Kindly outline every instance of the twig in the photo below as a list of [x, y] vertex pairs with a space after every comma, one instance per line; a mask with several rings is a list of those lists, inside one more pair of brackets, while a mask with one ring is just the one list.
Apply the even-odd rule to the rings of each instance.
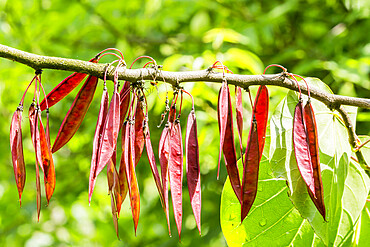
[[[26, 65], [35, 69], [49, 69], [70, 71], [77, 72], [83, 72], [103, 79], [105, 69], [108, 64], [97, 64], [79, 60], [62, 58], [56, 57], [42, 56], [22, 51], [0, 44], [0, 56]], [[283, 74], [265, 75], [253, 75], [225, 74], [228, 83], [244, 88], [254, 85], [269, 85], [282, 87], [298, 91], [298, 87], [293, 81], [289, 79]], [[207, 70], [193, 71], [177, 72], [165, 71], [161, 70], [161, 76], [162, 80], [173, 85], [178, 83], [203, 81], [221, 83], [223, 78], [223, 73], [218, 73]], [[331, 109], [338, 109], [342, 105], [347, 105], [370, 109], [370, 99], [341, 96], [327, 93], [313, 87], [310, 87], [311, 96], [327, 105]], [[138, 69], [119, 68], [118, 71], [118, 79], [122, 80], [135, 81], [143, 79], [150, 80], [157, 75], [157, 70], [152, 68]], [[303, 93], [307, 94], [306, 85], [300, 83], [300, 87]], [[113, 74], [109, 74], [106, 79], [113, 80]]]

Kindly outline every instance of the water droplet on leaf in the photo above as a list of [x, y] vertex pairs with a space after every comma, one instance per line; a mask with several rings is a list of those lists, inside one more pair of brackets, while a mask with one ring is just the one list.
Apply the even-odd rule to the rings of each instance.
[[265, 226], [267, 222], [265, 218], [261, 219], [261, 221], [259, 223], [259, 225], [263, 227], [264, 226]]

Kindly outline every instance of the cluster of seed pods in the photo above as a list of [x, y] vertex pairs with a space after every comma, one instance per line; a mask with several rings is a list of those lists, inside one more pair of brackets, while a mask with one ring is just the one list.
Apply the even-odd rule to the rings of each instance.
[[[241, 205], [241, 223], [245, 219], [252, 206], [257, 194], [259, 164], [261, 160], [265, 141], [269, 107], [269, 97], [267, 87], [262, 84], [258, 89], [257, 94], [253, 103], [250, 93], [249, 94], [250, 99], [253, 110], [252, 111], [251, 124], [246, 149], [243, 156], [242, 137], [243, 123], [241, 87], [235, 87], [235, 98], [236, 120], [243, 166], [242, 181], [237, 166], [236, 149], [234, 144], [233, 123], [232, 109], [230, 91], [226, 79], [224, 79], [219, 93], [218, 102], [218, 117], [220, 136], [220, 148], [218, 170], [217, 176], [218, 176], [221, 157], [223, 152], [226, 167], [230, 182], [235, 194]], [[269, 67], [274, 66], [281, 67], [284, 71], [285, 75], [290, 76], [294, 79], [299, 87], [296, 77], [299, 77], [306, 83], [308, 91], [308, 101], [303, 109], [301, 93], [295, 110], [293, 126], [293, 142], [296, 160], [301, 175], [307, 186], [309, 195], [318, 210], [325, 220], [325, 210], [319, 156], [318, 138], [315, 118], [310, 99], [310, 95], [307, 83], [302, 76], [287, 73], [286, 69], [279, 65], [271, 65], [265, 68], [264, 74]], [[222, 69], [224, 74], [226, 72], [232, 73], [228, 68], [218, 61], [210, 69]]]
[[[122, 205], [128, 193], [130, 202], [135, 232], [138, 225], [140, 210], [140, 194], [135, 170], [145, 147], [150, 166], [166, 218], [170, 236], [169, 188], [170, 189], [176, 225], [180, 239], [182, 224], [182, 197], [184, 152], [180, 122], [183, 98], [184, 93], [192, 98], [192, 107], [187, 120], [185, 143], [186, 165], [186, 174], [191, 205], [198, 229], [201, 235], [201, 185], [196, 118], [194, 108], [194, 100], [191, 94], [179, 86], [175, 86], [171, 105], [166, 95], [166, 107], [161, 119], [161, 125], [168, 116], [159, 141], [159, 173], [150, 137], [147, 101], [144, 90], [144, 80], [133, 82], [125, 81], [119, 91], [118, 69], [126, 65], [122, 52], [113, 48], [107, 48], [89, 61], [96, 64], [104, 55], [112, 55], [118, 58], [108, 65], [104, 75], [104, 87], [93, 142], [93, 148], [89, 181], [89, 204], [91, 200], [97, 177], [106, 166], [107, 168], [108, 191], [111, 197], [111, 207], [115, 229], [118, 237], [118, 221]], [[33, 101], [29, 109], [29, 116], [31, 136], [36, 156], [36, 169], [37, 213], [39, 220], [41, 205], [41, 195], [39, 169], [43, 170], [46, 196], [48, 203], [55, 188], [55, 172], [52, 154], [68, 143], [77, 131], [83, 120], [95, 94], [99, 78], [89, 75], [73, 102], [62, 123], [52, 148], [50, 144], [49, 123], [49, 108], [61, 100], [82, 82], [87, 75], [83, 73], [73, 73], [56, 86], [40, 103], [39, 97], [42, 90], [45, 95], [41, 82], [41, 71], [38, 70], [26, 90], [12, 118], [10, 132], [10, 142], [15, 178], [18, 190], [20, 203], [25, 181], [26, 172], [23, 154], [21, 123], [24, 99], [27, 91], [34, 82], [35, 90]], [[257, 191], [259, 166], [264, 148], [269, 106], [269, 97], [267, 87], [263, 85], [259, 87], [254, 103], [249, 92], [252, 109], [251, 126], [244, 155], [242, 143], [243, 121], [242, 88], [235, 87], [236, 120], [243, 166], [242, 181], [238, 172], [236, 149], [234, 141], [232, 108], [230, 92], [226, 79], [224, 79], [218, 97], [218, 117], [220, 136], [220, 147], [217, 178], [219, 173], [221, 157], [223, 152], [226, 167], [232, 187], [241, 205], [241, 222], [246, 217], [255, 199]], [[303, 109], [301, 97], [295, 110], [293, 130], [293, 140], [297, 163], [311, 198], [325, 220], [325, 211], [320, 170], [319, 154], [315, 118], [309, 98]], [[116, 63], [113, 79], [114, 89], [110, 102], [106, 82], [108, 69]], [[130, 67], [130, 70], [137, 60], [144, 58], [151, 60], [143, 66], [151, 65], [156, 69], [160, 68], [152, 57], [143, 56], [136, 59]], [[221, 69], [225, 72], [233, 73], [218, 60], [210, 69]], [[41, 120], [41, 113], [46, 110], [47, 121], [45, 129]], [[121, 132], [121, 148], [116, 145]], [[121, 151], [118, 169], [117, 168], [117, 154]], [[295, 75], [286, 73], [296, 81]]]
[[[249, 133], [246, 149], [243, 156], [242, 138], [243, 124], [243, 120], [242, 91], [240, 87], [235, 87], [236, 120], [241, 154], [243, 165], [242, 182], [240, 176], [237, 166], [237, 161], [236, 150], [234, 142], [232, 109], [230, 91], [226, 79], [224, 79], [219, 93], [218, 102], [218, 118], [220, 134], [220, 149], [218, 166], [220, 166], [221, 155], [223, 152], [226, 167], [230, 182], [235, 194], [241, 205], [241, 223], [247, 215], [255, 199], [257, 191], [259, 164], [261, 159], [264, 146], [268, 116], [269, 104], [269, 99], [267, 87], [263, 85], [259, 87], [254, 104], [250, 98], [253, 108], [252, 112], [251, 127]], [[231, 71], [225, 66], [221, 62], [217, 61], [211, 68], [223, 69], [223, 73]]]
[[296, 77], [300, 78], [306, 83], [308, 94], [308, 99], [305, 106], [303, 108], [303, 102], [300, 91], [299, 101], [295, 108], [293, 124], [293, 145], [297, 164], [301, 175], [307, 187], [308, 193], [315, 206], [325, 221], [326, 219], [326, 212], [324, 203], [322, 179], [321, 174], [319, 154], [318, 135], [315, 117], [311, 102], [309, 88], [307, 83], [303, 77], [294, 74], [288, 73], [296, 82], [299, 87]]
[[[162, 132], [159, 144], [159, 156], [161, 171], [163, 197], [162, 204], [166, 215], [169, 232], [170, 232], [168, 185], [170, 185], [171, 191], [172, 202], [176, 224], [179, 236], [181, 236], [182, 218], [182, 201], [183, 167], [183, 150], [180, 120], [183, 97], [183, 93], [188, 94], [192, 99], [192, 108], [189, 114], [187, 122], [185, 142], [186, 160], [186, 171], [188, 187], [192, 209], [199, 232], [201, 234], [200, 218], [201, 216], [201, 192], [200, 177], [199, 154], [199, 149], [197, 137], [197, 127], [194, 106], [194, 100], [190, 93], [181, 88], [177, 88], [174, 92], [174, 97], [170, 106], [167, 98], [166, 101], [166, 110], [162, 115], [163, 119], [168, 112], [168, 119]], [[176, 104], [179, 97], [180, 99], [179, 113], [177, 114]]]
[[[162, 134], [159, 145], [160, 173], [158, 169], [150, 138], [148, 110], [143, 80], [133, 82], [125, 81], [120, 91], [117, 70], [126, 65], [122, 54], [118, 49], [108, 48], [95, 56], [90, 62], [97, 63], [104, 55], [112, 55], [118, 58], [107, 66], [104, 76], [104, 87], [93, 142], [93, 148], [89, 181], [89, 204], [91, 200], [97, 177], [106, 166], [107, 172], [108, 189], [111, 196], [111, 206], [115, 229], [118, 237], [118, 220], [121, 210], [121, 206], [128, 193], [130, 202], [135, 231], [138, 225], [140, 210], [140, 194], [135, 169], [139, 162], [145, 146], [150, 166], [168, 224], [169, 234], [171, 234], [169, 221], [169, 200], [168, 191], [170, 187], [175, 219], [179, 235], [181, 237], [182, 212], [183, 161], [184, 157], [180, 124], [180, 120], [183, 97], [184, 92], [192, 98], [192, 109], [188, 117], [185, 142], [186, 162], [186, 170], [190, 199], [196, 222], [200, 234], [201, 197], [199, 155], [196, 119], [194, 109], [194, 101], [190, 93], [179, 87], [175, 89], [171, 107], [168, 106], [168, 98], [166, 98], [166, 109], [162, 116], [163, 122], [168, 112], [168, 119]], [[36, 167], [37, 209], [39, 218], [41, 205], [41, 195], [39, 173], [39, 165], [44, 173], [45, 189], [48, 203], [55, 187], [55, 173], [52, 155], [70, 141], [81, 124], [92, 101], [98, 84], [98, 78], [94, 76], [88, 76], [73, 102], [62, 123], [52, 147], [50, 145], [48, 119], [46, 132], [41, 121], [41, 111], [46, 110], [48, 116], [49, 108], [61, 100], [83, 81], [87, 75], [82, 73], [73, 73], [60, 83], [39, 103], [40, 88], [42, 88], [40, 77], [41, 72], [37, 72], [23, 96], [20, 104], [12, 118], [10, 136], [11, 148], [14, 170], [20, 201], [25, 182], [25, 165], [23, 155], [21, 123], [24, 97], [31, 84], [35, 81], [35, 93], [34, 100], [30, 108], [29, 116], [31, 127], [31, 133], [36, 155]], [[114, 71], [114, 89], [110, 102], [106, 82], [108, 69], [116, 63]], [[156, 69], [160, 68], [154, 59], [147, 56], [138, 57], [132, 64], [131, 68], [137, 60], [144, 58], [151, 59], [144, 67], [150, 64]], [[121, 132], [121, 147], [117, 147], [117, 140]], [[176, 114], [176, 104], [180, 97], [179, 113]], [[122, 153], [117, 168], [117, 155], [120, 150]], [[156, 82], [152, 82], [152, 86], [156, 86]]]
[[41, 117], [40, 93], [41, 91], [45, 94], [41, 81], [41, 70], [37, 70], [35, 75], [27, 87], [15, 112], [12, 117], [10, 131], [10, 142], [14, 172], [19, 196], [20, 206], [21, 204], [21, 198], [25, 184], [26, 172], [24, 158], [23, 154], [22, 133], [21, 125], [23, 108], [25, 96], [30, 86], [34, 83], [35, 87], [33, 100], [29, 108], [28, 114], [30, 126], [31, 138], [35, 153], [36, 183], [36, 188], [37, 216], [39, 221], [41, 206], [40, 167], [44, 175], [44, 181], [46, 197], [48, 204], [54, 192], [56, 179], [55, 176], [55, 172], [50, 143], [49, 120], [49, 111], [48, 102], [45, 100], [46, 117], [47, 117], [45, 129]]

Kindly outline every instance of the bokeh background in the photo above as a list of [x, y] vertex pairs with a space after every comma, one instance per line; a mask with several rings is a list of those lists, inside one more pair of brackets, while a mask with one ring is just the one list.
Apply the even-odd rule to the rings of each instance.
[[[330, 86], [335, 94], [370, 98], [370, 37], [369, 2], [365, 0], [315, 0], [301, 1], [295, 0], [279, 1], [205, 0], [201, 1], [185, 0], [110, 1], [98, 0], [0, 0], [0, 43], [19, 49], [38, 54], [88, 60], [104, 48], [113, 47], [122, 50], [129, 65], [139, 55], [150, 55], [163, 65], [165, 70], [178, 71], [205, 69], [217, 59], [222, 60], [234, 73], [259, 74], [267, 64], [280, 63], [296, 74], [318, 77]], [[195, 96], [196, 113], [198, 120], [202, 182], [202, 237], [199, 236], [192, 213], [187, 190], [185, 185], [183, 207], [184, 212], [181, 244], [176, 233], [175, 222], [171, 221], [173, 236], [169, 238], [165, 218], [145, 154], [137, 167], [137, 171], [141, 196], [141, 211], [137, 237], [134, 233], [129, 203], [124, 203], [119, 224], [121, 241], [116, 238], [110, 210], [110, 198], [107, 194], [107, 184], [104, 170], [99, 177], [91, 205], [88, 204], [88, 180], [93, 138], [102, 89], [102, 82], [98, 87], [94, 100], [79, 131], [68, 144], [54, 155], [56, 166], [57, 185], [49, 207], [43, 195], [40, 223], [37, 223], [36, 211], [34, 159], [27, 118], [23, 118], [23, 132], [27, 178], [20, 209], [11, 161], [9, 142], [10, 120], [28, 83], [34, 75], [34, 71], [26, 66], [0, 58], [0, 242], [2, 246], [215, 246], [226, 246], [219, 223], [220, 194], [226, 177], [225, 168], [221, 169], [220, 180], [216, 180], [218, 152], [218, 129], [216, 112], [218, 84], [210, 83], [186, 83], [185, 87]], [[169, 87], [160, 82], [157, 89], [147, 84], [151, 136], [154, 150], [158, 150], [158, 142], [162, 128], [157, 128], [164, 105], [166, 90], [171, 91]], [[78, 90], [76, 89], [64, 100], [51, 109], [51, 134], [53, 139]], [[69, 72], [45, 70], [41, 78], [48, 92], [70, 73]], [[357, 127], [358, 134], [370, 135], [370, 111], [359, 108]], [[270, 86], [272, 110], [287, 90]], [[185, 100], [182, 124], [186, 124], [186, 116], [190, 109], [190, 100]], [[27, 94], [25, 106], [26, 110], [32, 99], [32, 91]], [[245, 115], [250, 108], [245, 94]], [[249, 119], [247, 115], [245, 125], [248, 126]], [[271, 73], [280, 71], [272, 68]]]

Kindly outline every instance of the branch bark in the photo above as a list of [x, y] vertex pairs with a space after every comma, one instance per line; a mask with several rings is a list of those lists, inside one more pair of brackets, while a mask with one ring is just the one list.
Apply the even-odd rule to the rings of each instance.
[[[56, 57], [42, 56], [22, 51], [0, 44], [0, 56], [26, 65], [34, 69], [49, 69], [70, 71], [77, 72], [81, 72], [103, 78], [107, 64], [97, 64], [75, 59], [69, 59]], [[210, 82], [221, 83], [223, 78], [223, 74], [210, 70], [175, 72], [160, 70], [155, 68], [133, 69], [121, 68], [118, 72], [118, 79], [123, 80], [132, 81], [157, 79], [171, 84], [175, 86], [179, 83], [205, 81]], [[255, 85], [269, 85], [282, 87], [293, 90], [298, 91], [298, 87], [294, 81], [286, 77], [282, 72], [281, 74], [265, 75], [253, 75], [225, 74], [225, 78], [229, 83], [246, 89], [250, 86]], [[327, 105], [331, 109], [338, 109], [342, 105], [349, 105], [363, 108], [370, 109], [370, 99], [358, 98], [329, 94], [310, 86], [311, 96]], [[305, 84], [300, 82], [300, 87], [303, 93], [307, 95], [307, 89]], [[113, 73], [108, 73], [108, 79], [113, 79]]]
[[[296, 82], [286, 77], [285, 73], [269, 75], [251, 75], [229, 74], [218, 73], [210, 69], [195, 71], [175, 72], [160, 70], [157, 68], [132, 69], [122, 68], [118, 70], [118, 79], [134, 82], [140, 80], [157, 80], [172, 84], [173, 86], [177, 86], [181, 83], [188, 82], [200, 82], [198, 81], [221, 83], [224, 77], [229, 84], [235, 85], [246, 89], [250, 86], [255, 85], [269, 85], [282, 87], [296, 91], [299, 91]], [[15, 61], [26, 65], [34, 69], [50, 69], [80, 72], [103, 78], [108, 64], [97, 64], [80, 60], [37, 55], [23, 51], [0, 44], [0, 57]], [[349, 136], [349, 141], [354, 149], [359, 145], [357, 136], [347, 114], [342, 105], [347, 105], [370, 109], [370, 99], [350, 97], [326, 93], [314, 87], [310, 87], [310, 91], [311, 97], [323, 102], [329, 109], [338, 111], [341, 115], [346, 124]], [[298, 82], [302, 93], [307, 94], [307, 87], [303, 82]], [[107, 79], [113, 80], [113, 67], [107, 75]]]

